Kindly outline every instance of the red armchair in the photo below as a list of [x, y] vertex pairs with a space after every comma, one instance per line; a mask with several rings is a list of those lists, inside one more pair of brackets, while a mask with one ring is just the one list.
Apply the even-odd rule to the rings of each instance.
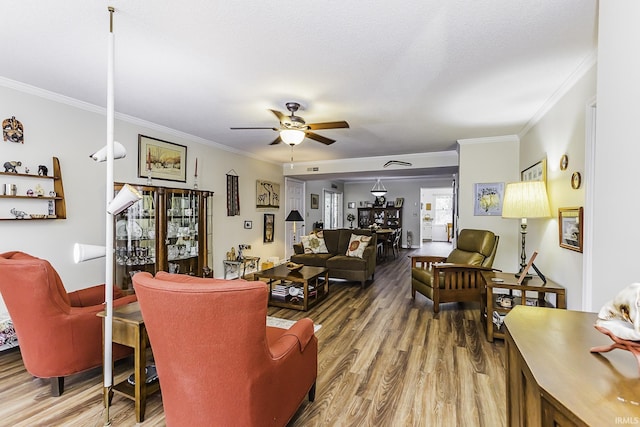
[[265, 283], [259, 282], [213, 280], [161, 273], [154, 278], [148, 273], [138, 273], [132, 278], [153, 352], [159, 378], [167, 426], [225, 425], [252, 426], [285, 426], [295, 413], [307, 394], [310, 401], [314, 400], [317, 371], [317, 341], [311, 319], [301, 319], [288, 330], [266, 327], [268, 291]]
[[[0, 292], [9, 312], [15, 328], [24, 364], [29, 374], [41, 378], [51, 378], [51, 391], [53, 396], [59, 396], [64, 391], [64, 376], [74, 374], [103, 365], [102, 345], [103, 341], [102, 328], [102, 318], [95, 315], [104, 309], [104, 284], [73, 292], [67, 293], [58, 274], [48, 261], [34, 257], [25, 253], [16, 251], [0, 254]], [[114, 307], [136, 301], [135, 295], [124, 297], [118, 289], [114, 288]], [[114, 361], [130, 354], [132, 349], [114, 344], [113, 353]]]

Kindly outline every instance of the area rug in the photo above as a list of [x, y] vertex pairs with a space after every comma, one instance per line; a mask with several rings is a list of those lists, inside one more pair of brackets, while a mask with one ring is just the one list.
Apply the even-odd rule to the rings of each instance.
[[[280, 328], [284, 329], [288, 329], [297, 321], [293, 320], [290, 320], [278, 318], [277, 317], [267, 316], [267, 326]], [[322, 326], [314, 323], [314, 333], [318, 331]]]

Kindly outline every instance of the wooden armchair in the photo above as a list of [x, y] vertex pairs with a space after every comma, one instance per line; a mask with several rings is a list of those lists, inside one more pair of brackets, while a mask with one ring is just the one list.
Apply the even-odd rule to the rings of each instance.
[[418, 256], [412, 257], [411, 272], [412, 279], [411, 294], [414, 299], [417, 291], [433, 301], [433, 313], [439, 312], [439, 304], [446, 302], [479, 301], [484, 288], [484, 281], [481, 275], [482, 271], [491, 271], [499, 239], [491, 231], [466, 229], [461, 231], [458, 240], [458, 245], [448, 257], [426, 256]]

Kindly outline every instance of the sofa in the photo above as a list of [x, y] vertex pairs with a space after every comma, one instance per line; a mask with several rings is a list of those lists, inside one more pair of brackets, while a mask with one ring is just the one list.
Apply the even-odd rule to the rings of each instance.
[[[361, 283], [363, 289], [368, 278], [373, 280], [376, 263], [376, 254], [377, 238], [376, 233], [369, 230], [359, 229], [328, 229], [315, 232], [308, 236], [302, 236], [302, 242], [293, 245], [294, 255], [291, 256], [290, 261], [308, 266], [327, 267], [329, 277], [357, 281]], [[347, 255], [352, 235], [370, 238], [360, 257], [352, 251], [351, 256]], [[317, 239], [324, 239], [324, 247], [317, 248]], [[307, 241], [311, 241], [315, 245], [305, 245]]]

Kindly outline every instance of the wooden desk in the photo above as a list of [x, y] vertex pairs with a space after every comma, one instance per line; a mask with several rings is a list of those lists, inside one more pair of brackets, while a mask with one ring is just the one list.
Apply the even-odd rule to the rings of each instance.
[[506, 333], [505, 345], [507, 426], [599, 426], [632, 425], [640, 423], [640, 380], [636, 360], [630, 352], [620, 350], [599, 354], [590, 353], [590, 347], [611, 344], [611, 339], [593, 328], [597, 315], [593, 313], [521, 306], [517, 306], [505, 317]]
[[[147, 385], [145, 372], [146, 362], [146, 349], [149, 344], [148, 337], [138, 302], [134, 302], [113, 310], [113, 333], [112, 342], [134, 348], [134, 368], [135, 386], [130, 385], [126, 379], [113, 387], [113, 392], [131, 399], [135, 401], [136, 421], [143, 422], [147, 396], [159, 390], [159, 381]], [[110, 393], [105, 389], [104, 393], [105, 405], [112, 399]], [[98, 316], [105, 318], [106, 314], [103, 310]]]
[[[506, 315], [515, 305], [525, 305], [534, 304], [539, 307], [546, 307], [566, 309], [566, 301], [565, 288], [548, 279], [545, 284], [536, 276], [530, 279], [524, 281], [522, 285], [518, 284], [514, 273], [490, 272], [483, 272], [482, 275], [486, 285], [486, 293], [483, 293], [481, 307], [481, 318], [486, 324], [487, 341], [492, 342], [494, 338], [504, 338], [504, 333], [501, 328], [497, 328], [493, 322], [493, 313], [496, 312], [502, 316]], [[520, 291], [520, 295], [525, 295], [524, 299], [520, 296], [514, 298], [512, 307], [504, 307], [497, 303], [497, 298], [502, 295], [495, 292], [496, 289], [502, 289], [510, 291], [506, 295], [512, 296], [514, 290]], [[547, 300], [547, 294], [556, 294], [555, 306], [551, 302]], [[527, 298], [526, 292], [533, 292], [537, 293], [537, 298]], [[492, 279], [501, 280], [497, 282]]]

